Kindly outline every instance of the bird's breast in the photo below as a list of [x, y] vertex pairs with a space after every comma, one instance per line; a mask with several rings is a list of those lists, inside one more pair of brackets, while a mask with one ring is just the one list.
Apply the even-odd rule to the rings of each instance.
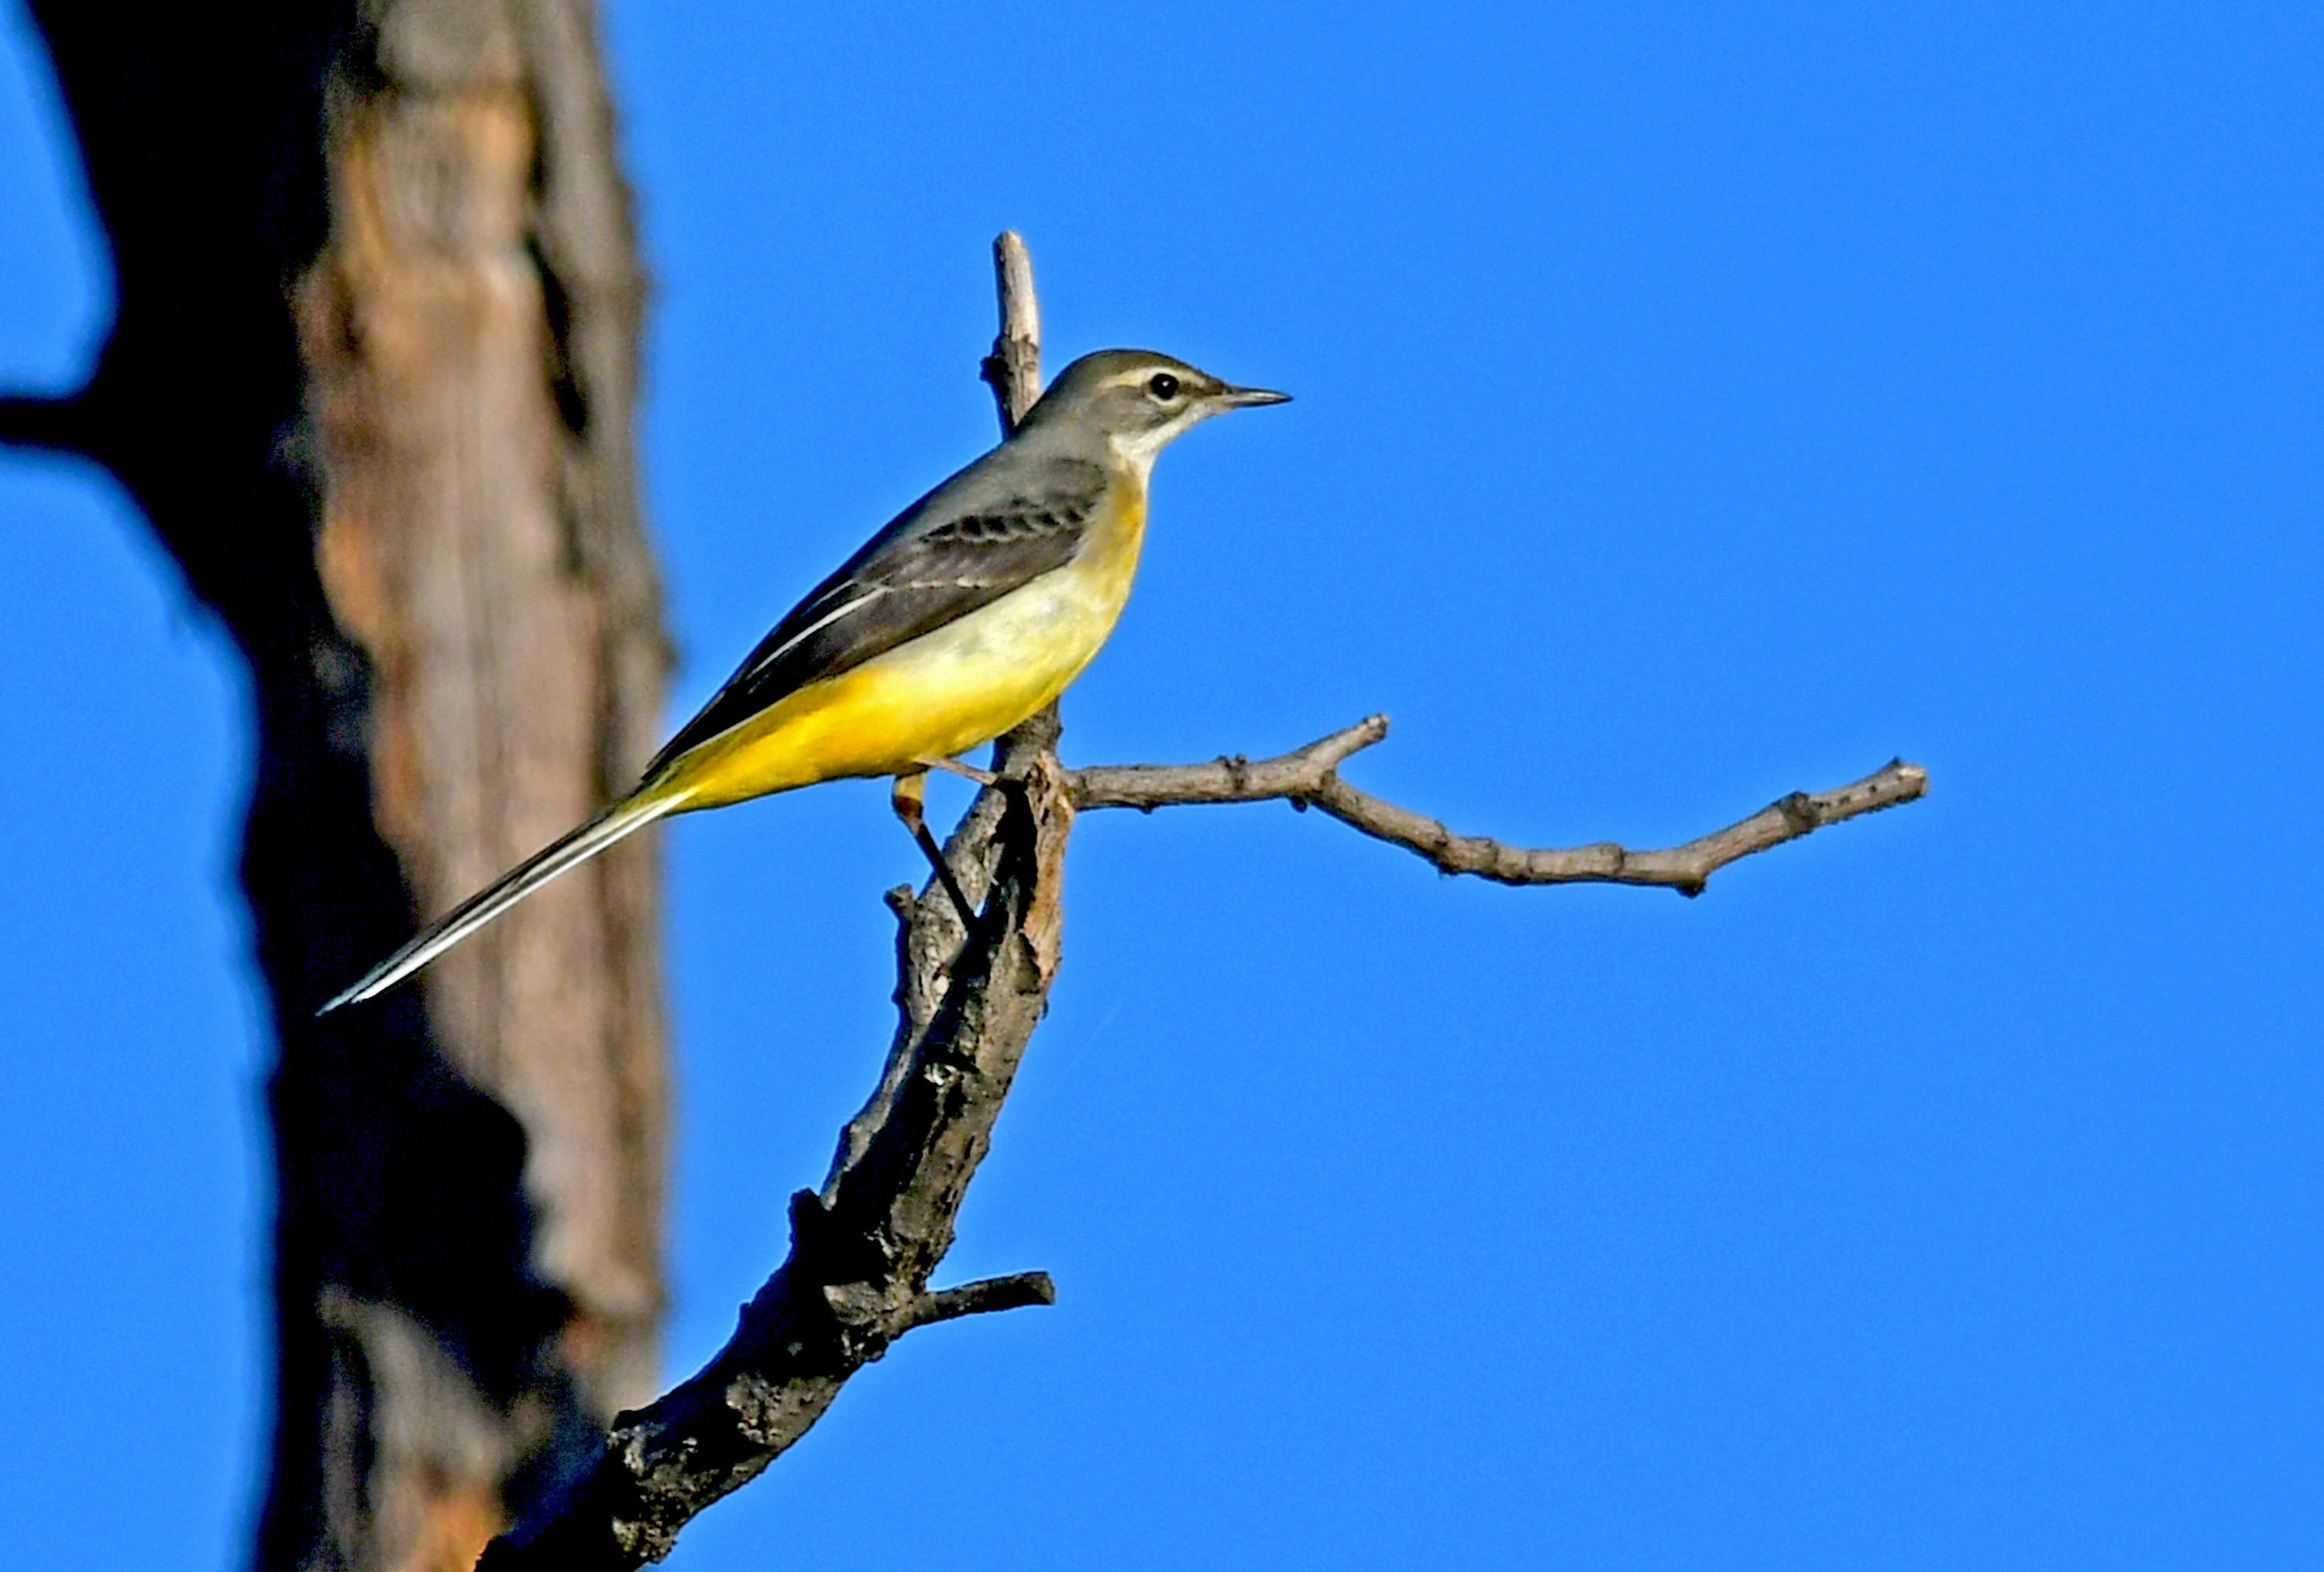
[[1147, 513], [1145, 487], [1126, 476], [1111, 487], [1073, 559], [978, 609], [837, 676], [810, 684], [690, 757], [657, 787], [682, 800], [685, 809], [716, 806], [830, 779], [904, 773], [920, 758], [955, 756], [1011, 728], [1056, 698], [1096, 654], [1118, 621], [1136, 574]]

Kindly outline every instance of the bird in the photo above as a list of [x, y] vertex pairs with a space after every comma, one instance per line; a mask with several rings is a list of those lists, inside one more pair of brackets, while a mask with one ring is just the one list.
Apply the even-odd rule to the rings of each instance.
[[906, 508], [784, 615], [703, 707], [671, 736], [628, 793], [449, 911], [322, 1006], [319, 1015], [370, 999], [392, 987], [543, 886], [654, 821], [844, 778], [892, 777], [891, 806], [941, 877], [965, 922], [975, 918], [926, 827], [921, 809], [930, 767], [978, 775], [954, 757], [1014, 727], [1057, 697], [1088, 664], [1112, 631], [1131, 588], [1146, 527], [1150, 470], [1161, 449], [1200, 421], [1235, 409], [1289, 402], [1287, 393], [1230, 384], [1163, 353], [1111, 348], [1086, 355], [1064, 369], [1004, 440]]

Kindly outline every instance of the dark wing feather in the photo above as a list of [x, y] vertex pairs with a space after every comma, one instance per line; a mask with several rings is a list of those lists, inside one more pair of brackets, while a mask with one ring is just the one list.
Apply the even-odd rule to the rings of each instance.
[[649, 781], [673, 761], [816, 681], [838, 675], [969, 614], [1073, 559], [1104, 490], [1106, 474], [1097, 463], [1056, 457], [1036, 466], [1012, 466], [1028, 483], [996, 488], [973, 466], [906, 511], [784, 616], [709, 702], [670, 739], [644, 772]]

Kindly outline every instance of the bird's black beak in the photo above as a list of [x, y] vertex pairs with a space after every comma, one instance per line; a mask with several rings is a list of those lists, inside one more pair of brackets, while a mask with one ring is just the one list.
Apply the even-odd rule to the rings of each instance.
[[1229, 385], [1220, 395], [1230, 408], [1253, 407], [1291, 402], [1291, 395], [1281, 392], [1260, 388], [1239, 387]]

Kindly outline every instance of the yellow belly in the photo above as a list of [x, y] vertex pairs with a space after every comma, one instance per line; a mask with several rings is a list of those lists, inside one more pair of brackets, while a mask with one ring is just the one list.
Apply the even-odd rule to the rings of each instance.
[[954, 756], [1011, 728], [1058, 696], [1097, 652], [1117, 621], [1134, 577], [1145, 513], [1139, 497], [1096, 532], [1075, 559], [956, 621], [840, 675], [807, 686], [753, 718], [671, 762], [639, 795], [656, 800], [676, 799], [678, 812], [713, 808], [832, 779], [908, 773], [918, 759]]

